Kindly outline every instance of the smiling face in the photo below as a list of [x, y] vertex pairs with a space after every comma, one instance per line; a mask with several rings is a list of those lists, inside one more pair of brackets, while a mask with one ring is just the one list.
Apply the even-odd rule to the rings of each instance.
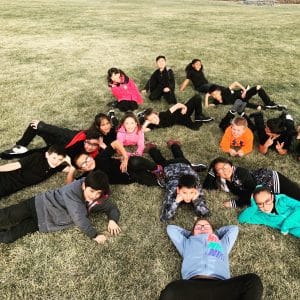
[[85, 183], [82, 183], [82, 188], [85, 201], [90, 202], [92, 202], [100, 198], [102, 194], [102, 190], [96, 190], [90, 187], [85, 185]]
[[111, 78], [112, 82], [117, 83], [121, 83], [121, 74], [119, 73], [112, 73]]
[[109, 133], [112, 127], [111, 123], [108, 119], [104, 118], [103, 118], [100, 123], [99, 128], [99, 132], [100, 130], [101, 134], [106, 135]]
[[212, 234], [213, 232], [212, 226], [210, 224], [207, 220], [200, 220], [195, 224], [192, 235], [197, 236], [195, 235], [204, 234]]
[[99, 140], [97, 139], [86, 139], [84, 142], [84, 150], [88, 153], [90, 153], [96, 151], [98, 148], [99, 150]]
[[163, 58], [161, 58], [157, 60], [156, 63], [157, 67], [161, 70], [163, 70], [166, 66], [166, 60]]
[[126, 132], [131, 133], [135, 131], [137, 127], [138, 124], [137, 123], [134, 119], [135, 118], [129, 117], [128, 117], [124, 120], [123, 124], [124, 128], [125, 128]]
[[58, 154], [54, 152], [50, 154], [47, 152], [46, 151], [45, 156], [46, 158], [48, 163], [51, 168], [55, 168], [61, 164], [64, 160], [64, 156], [60, 155], [58, 155]]
[[232, 176], [233, 171], [233, 167], [228, 163], [225, 163], [219, 162], [220, 163], [216, 163], [214, 167], [214, 170], [217, 176], [219, 177], [230, 181]]
[[274, 195], [267, 191], [262, 191], [256, 194], [254, 199], [259, 209], [264, 212], [269, 213], [273, 210], [274, 206]]
[[221, 92], [220, 90], [216, 90], [210, 93], [211, 98], [212, 97], [219, 102], [222, 103], [222, 97]]
[[88, 172], [94, 169], [95, 169], [96, 164], [94, 159], [86, 154], [82, 154], [76, 159], [75, 163], [77, 167], [81, 170], [85, 172]]
[[202, 66], [201, 62], [200, 61], [196, 61], [193, 65], [192, 63], [192, 67], [197, 71], [201, 71], [200, 70]]
[[244, 134], [246, 129], [245, 126], [240, 126], [233, 124], [232, 125], [232, 134], [234, 138], [238, 138], [242, 136]]

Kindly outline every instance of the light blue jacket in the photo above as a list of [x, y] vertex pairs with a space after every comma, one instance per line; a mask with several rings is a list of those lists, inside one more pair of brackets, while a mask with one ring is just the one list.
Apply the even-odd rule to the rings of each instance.
[[275, 208], [278, 214], [262, 212], [258, 207], [254, 199], [251, 197], [251, 206], [243, 211], [239, 216], [238, 219], [240, 223], [259, 224], [264, 225], [280, 230], [284, 234], [289, 233], [299, 238], [300, 236], [300, 201], [294, 199], [284, 194], [274, 195]]
[[183, 279], [189, 279], [197, 275], [202, 275], [215, 277], [223, 280], [230, 278], [229, 259], [229, 254], [234, 244], [238, 234], [238, 227], [233, 225], [222, 227], [212, 234], [199, 234], [195, 236], [190, 235], [190, 232], [176, 225], [167, 225], [167, 232], [169, 236], [179, 253], [183, 258], [181, 273]]

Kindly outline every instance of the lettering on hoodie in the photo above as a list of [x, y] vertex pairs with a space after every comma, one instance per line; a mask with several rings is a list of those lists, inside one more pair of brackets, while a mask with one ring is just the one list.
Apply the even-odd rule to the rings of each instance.
[[224, 253], [221, 245], [220, 242], [219, 238], [214, 234], [209, 234], [208, 237], [208, 255], [211, 256], [215, 257], [224, 261]]

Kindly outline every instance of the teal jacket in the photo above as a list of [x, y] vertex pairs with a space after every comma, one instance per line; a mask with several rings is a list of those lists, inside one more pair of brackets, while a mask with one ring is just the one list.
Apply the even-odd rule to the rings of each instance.
[[239, 216], [238, 219], [240, 223], [259, 224], [264, 225], [280, 230], [284, 234], [290, 234], [300, 238], [300, 201], [287, 196], [284, 194], [274, 195], [274, 201], [276, 210], [278, 214], [262, 212], [258, 207], [253, 198], [251, 198], [251, 206], [243, 211]]

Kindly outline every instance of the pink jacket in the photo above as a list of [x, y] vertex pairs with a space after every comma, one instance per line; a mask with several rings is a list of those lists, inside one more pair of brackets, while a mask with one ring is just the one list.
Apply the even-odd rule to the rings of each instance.
[[123, 100], [129, 100], [137, 102], [137, 104], [143, 104], [143, 100], [141, 95], [138, 89], [133, 80], [129, 79], [128, 83], [122, 83], [118, 85], [113, 84], [111, 87], [112, 94], [114, 95], [118, 102], [122, 101]]
[[117, 134], [117, 140], [124, 146], [137, 146], [136, 152], [135, 153], [131, 153], [127, 152], [129, 156], [136, 155], [141, 156], [143, 155], [144, 147], [144, 134], [143, 130], [138, 130], [137, 128], [134, 132], [130, 133], [127, 133], [123, 125], [118, 129]]

